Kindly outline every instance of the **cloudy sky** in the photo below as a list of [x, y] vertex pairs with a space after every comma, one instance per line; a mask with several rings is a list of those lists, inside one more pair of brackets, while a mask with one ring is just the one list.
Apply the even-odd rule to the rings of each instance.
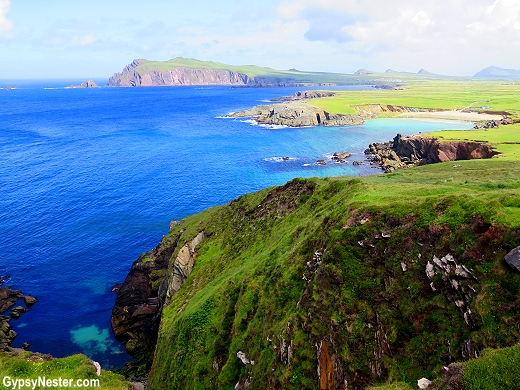
[[490, 65], [520, 70], [520, 0], [431, 0], [425, 3], [414, 0], [266, 0], [259, 1], [231, 0], [208, 1], [135, 0], [0, 0], [0, 79], [21, 78], [35, 78], [108, 77], [136, 58], [165, 60], [179, 56], [222, 62], [236, 65], [253, 64], [281, 69], [295, 68], [304, 70], [352, 73], [361, 68], [379, 71], [389, 69], [416, 72], [422, 68], [437, 73], [452, 75], [471, 75]]

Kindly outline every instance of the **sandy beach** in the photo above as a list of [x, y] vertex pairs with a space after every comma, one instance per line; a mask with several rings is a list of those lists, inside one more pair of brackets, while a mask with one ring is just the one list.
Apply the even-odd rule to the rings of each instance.
[[438, 111], [436, 112], [410, 112], [404, 113], [398, 116], [404, 117], [425, 118], [440, 119], [463, 120], [476, 122], [477, 121], [482, 121], [499, 120], [503, 119], [503, 115], [482, 114], [473, 112], [451, 111]]

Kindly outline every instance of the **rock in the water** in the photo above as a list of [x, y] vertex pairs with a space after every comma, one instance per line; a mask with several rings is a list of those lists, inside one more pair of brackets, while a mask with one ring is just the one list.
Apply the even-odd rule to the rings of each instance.
[[30, 295], [26, 295], [28, 296], [24, 296], [24, 301], [27, 306], [30, 306], [35, 304], [38, 300], [37, 298]]
[[505, 261], [513, 268], [520, 272], [520, 246], [519, 246], [509, 252], [505, 257]]
[[418, 380], [418, 385], [419, 389], [424, 389], [429, 388], [432, 383], [432, 381], [431, 381], [426, 378], [422, 378]]
[[65, 88], [99, 88], [99, 87], [94, 81], [89, 79], [89, 80], [85, 82], [78, 85], [71, 85]]

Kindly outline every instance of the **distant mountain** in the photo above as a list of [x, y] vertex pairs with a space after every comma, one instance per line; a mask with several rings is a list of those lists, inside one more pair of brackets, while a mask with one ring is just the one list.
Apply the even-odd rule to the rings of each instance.
[[454, 78], [453, 76], [449, 76], [437, 74], [428, 71], [424, 69], [420, 69], [417, 73], [396, 71], [392, 69], [388, 69], [384, 72], [387, 74], [397, 75], [404, 76], [416, 76], [432, 78], [437, 79], [445, 79]]
[[490, 66], [476, 73], [473, 77], [476, 78], [500, 79], [520, 79], [520, 70], [509, 69], [505, 69], [493, 66]]

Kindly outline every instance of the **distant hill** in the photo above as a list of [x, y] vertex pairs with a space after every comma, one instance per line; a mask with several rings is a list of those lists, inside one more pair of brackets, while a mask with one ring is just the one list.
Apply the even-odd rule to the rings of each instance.
[[520, 70], [509, 69], [505, 69], [493, 66], [490, 66], [476, 73], [473, 77], [476, 78], [502, 79], [520, 79]]
[[[122, 72], [115, 73], [109, 80], [108, 85], [113, 87], [148, 86], [226, 85], [241, 86], [302, 86], [321, 85], [378, 84], [386, 82], [421, 80], [426, 78], [435, 79], [451, 78], [447, 76], [438, 75], [422, 70], [418, 73], [400, 72], [389, 70], [385, 73], [361, 69], [352, 74], [301, 71], [296, 69], [280, 70], [252, 65], [236, 66], [215, 62], [177, 57], [167, 61], [152, 61], [144, 59], [137, 59], [125, 67]], [[388, 80], [389, 72], [392, 76], [392, 80]]]

